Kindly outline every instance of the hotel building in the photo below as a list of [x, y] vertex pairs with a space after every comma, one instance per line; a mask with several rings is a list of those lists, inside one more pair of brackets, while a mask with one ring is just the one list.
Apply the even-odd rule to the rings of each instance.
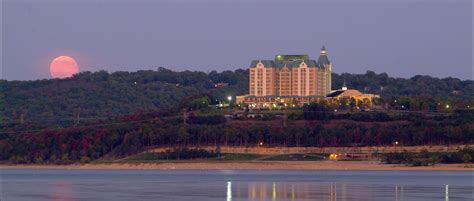
[[237, 96], [237, 103], [242, 103], [263, 106], [263, 104], [282, 103], [287, 103], [294, 102], [300, 104], [316, 101], [324, 97], [331, 92], [331, 80], [332, 64], [328, 58], [326, 50], [323, 45], [318, 60], [311, 60], [308, 55], [276, 55], [274, 60], [253, 60], [250, 65], [249, 76], [249, 94], [244, 96]]

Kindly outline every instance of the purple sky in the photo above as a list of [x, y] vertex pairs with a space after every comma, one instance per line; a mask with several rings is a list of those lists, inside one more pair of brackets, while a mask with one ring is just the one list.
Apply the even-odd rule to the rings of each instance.
[[316, 60], [322, 45], [326, 46], [335, 72], [364, 73], [367, 69], [378, 73], [385, 72], [394, 77], [409, 77], [419, 74], [443, 77], [473, 78], [473, 43], [472, 0], [265, 0], [261, 1], [251, 0], [166, 0], [158, 2], [149, 0], [2, 0], [2, 50], [0, 78], [10, 80], [24, 80], [50, 78], [48, 65], [55, 56], [68, 55], [76, 58], [81, 71], [91, 71], [106, 70], [110, 72], [119, 70], [134, 71], [144, 69], [155, 69], [160, 66], [176, 70], [218, 71], [248, 67], [252, 59], [273, 59], [275, 54], [308, 54]]

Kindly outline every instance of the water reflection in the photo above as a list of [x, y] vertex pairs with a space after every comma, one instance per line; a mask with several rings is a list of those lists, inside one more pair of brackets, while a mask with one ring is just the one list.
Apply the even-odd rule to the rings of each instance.
[[263, 171], [258, 173], [246, 171], [237, 171], [222, 173], [211, 171], [122, 171], [44, 170], [1, 170], [1, 176], [3, 191], [0, 195], [0, 200], [31, 201], [77, 201], [88, 200], [121, 201], [135, 200], [146, 201], [194, 201], [224, 201], [279, 201], [283, 200], [298, 201], [320, 200], [327, 201], [405, 201], [413, 200], [424, 201], [443, 200], [447, 201], [470, 200], [474, 197], [472, 185], [472, 172], [402, 172], [380, 171], [365, 172], [325, 171], [298, 172], [294, 171]]
[[448, 195], [449, 186], [447, 183], [445, 186], [445, 201], [449, 201], [449, 193]]
[[232, 200], [232, 196], [231, 183], [229, 180], [227, 183], [227, 201], [231, 201]]
[[67, 182], [62, 181], [58, 182], [55, 182], [53, 185], [52, 191], [50, 195], [50, 200], [55, 201], [73, 201], [72, 196], [72, 187], [70, 182]]
[[[227, 201], [247, 200], [252, 201], [263, 201], [270, 200], [274, 201], [279, 200], [307, 200], [312, 199], [332, 201], [361, 200], [392, 200], [399, 201], [406, 200], [404, 193], [404, 186], [396, 184], [394, 185], [389, 185], [371, 186], [364, 184], [351, 184], [332, 182], [323, 183], [299, 182], [292, 183], [264, 182], [246, 182], [242, 183], [238, 182], [234, 182], [236, 185], [232, 188], [232, 181], [227, 181]], [[410, 197], [417, 194], [422, 194], [423, 190], [411, 187]], [[449, 201], [448, 186], [446, 183], [444, 191], [445, 201]], [[391, 190], [393, 193], [394, 197], [389, 196]], [[233, 198], [232, 192], [236, 192]], [[441, 189], [438, 187], [432, 187], [434, 188]]]

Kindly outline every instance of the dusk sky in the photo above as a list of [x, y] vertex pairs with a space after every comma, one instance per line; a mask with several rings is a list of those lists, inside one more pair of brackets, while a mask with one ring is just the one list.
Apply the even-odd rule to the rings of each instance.
[[366, 69], [378, 73], [387, 72], [390, 76], [407, 78], [418, 74], [442, 77], [473, 78], [473, 41], [472, 0], [265, 0], [261, 1], [251, 0], [232, 1], [222, 0], [166, 0], [162, 1], [128, 0], [73, 0], [69, 1], [51, 0], [2, 0], [2, 50], [0, 78], [10, 80], [28, 80], [50, 78], [49, 65], [56, 56], [67, 55], [75, 58], [81, 71], [132, 71], [154, 69], [161, 66], [174, 70], [218, 71], [248, 68], [252, 59], [273, 59], [276, 54], [309, 54], [313, 59], [317, 59], [321, 46], [325, 44], [334, 72], [365, 73]]

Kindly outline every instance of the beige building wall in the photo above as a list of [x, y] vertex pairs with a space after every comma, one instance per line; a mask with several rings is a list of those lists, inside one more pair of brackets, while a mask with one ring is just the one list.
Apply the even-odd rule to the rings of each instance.
[[264, 95], [263, 88], [264, 88], [263, 86], [266, 80], [264, 80], [264, 68], [262, 67], [257, 67], [256, 69], [255, 78], [256, 82], [255, 83], [255, 95], [258, 96], [262, 96]]
[[268, 68], [264, 68], [265, 74], [265, 76], [264, 81], [265, 79], [264, 87], [264, 91], [263, 96], [276, 96], [277, 94], [276, 95], [277, 87], [276, 89], [277, 84], [276, 75], [276, 68], [270, 68], [266, 67]]
[[317, 92], [316, 84], [317, 80], [317, 73], [316, 75], [317, 68], [309, 68], [309, 96], [314, 96], [318, 95]]
[[291, 96], [300, 96], [299, 93], [299, 81], [300, 83], [299, 76], [299, 69], [297, 68], [292, 68], [291, 71], [292, 80], [291, 81]]
[[279, 96], [283, 97], [288, 96], [324, 96], [331, 92], [331, 64], [327, 65], [323, 68], [308, 66], [304, 61], [297, 67], [290, 68], [286, 67], [281, 68], [277, 68], [273, 66], [265, 66], [261, 61], [254, 67], [250, 68], [249, 91], [249, 96], [256, 96], [260, 97], [265, 96]]
[[279, 96], [291, 96], [292, 92], [291, 94], [292, 88], [291, 89], [292, 84], [292, 77], [291, 70], [287, 67], [285, 66], [280, 70], [278, 74], [279, 74]]
[[255, 88], [256, 84], [256, 80], [255, 76], [256, 70], [255, 68], [250, 68], [249, 73], [249, 95], [251, 96], [255, 96], [256, 94]]

